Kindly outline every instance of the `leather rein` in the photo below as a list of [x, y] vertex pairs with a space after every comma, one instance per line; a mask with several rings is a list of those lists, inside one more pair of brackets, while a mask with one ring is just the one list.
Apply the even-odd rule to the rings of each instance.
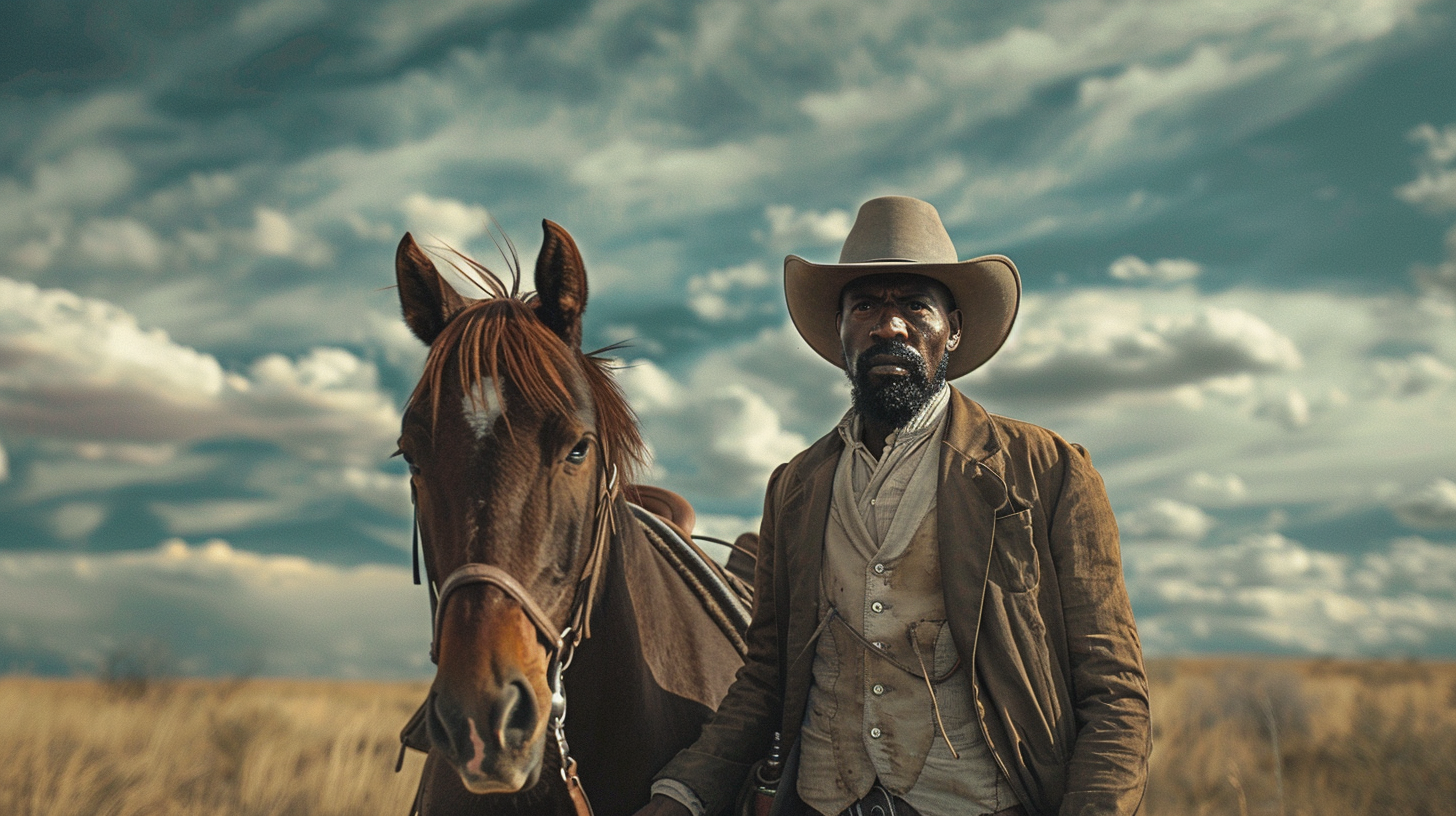
[[[590, 636], [590, 617], [605, 574], [607, 545], [614, 527], [614, 501], [619, 492], [617, 468], [613, 465], [608, 473], [604, 455], [589, 554], [576, 588], [565, 626], [558, 630], [527, 588], [505, 570], [493, 564], [469, 562], [456, 569], [438, 586], [426, 575], [430, 592], [433, 622], [430, 658], [437, 665], [443, 615], [450, 596], [461, 587], [477, 584], [492, 585], [517, 603], [535, 628], [548, 653], [548, 679], [551, 690], [551, 726], [561, 758], [560, 772], [578, 816], [592, 816], [592, 810], [577, 772], [576, 760], [571, 757], [565, 733], [566, 701], [564, 674], [571, 663], [577, 646]], [[421, 584], [420, 556], [422, 547], [416, 504], [412, 541], [412, 555], [415, 585]], [[412, 485], [411, 494], [413, 504], [416, 494]]]

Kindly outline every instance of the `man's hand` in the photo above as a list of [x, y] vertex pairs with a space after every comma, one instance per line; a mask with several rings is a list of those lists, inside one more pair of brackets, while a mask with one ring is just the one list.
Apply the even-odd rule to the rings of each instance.
[[676, 800], [664, 795], [659, 794], [652, 797], [648, 805], [638, 811], [634, 816], [692, 816], [688, 808]]

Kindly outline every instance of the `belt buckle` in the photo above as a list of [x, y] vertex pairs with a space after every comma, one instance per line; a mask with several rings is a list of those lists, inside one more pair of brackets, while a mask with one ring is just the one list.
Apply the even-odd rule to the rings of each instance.
[[880, 784], [876, 784], [860, 803], [861, 809], [861, 816], [898, 816], [894, 803], [894, 798], [890, 792]]

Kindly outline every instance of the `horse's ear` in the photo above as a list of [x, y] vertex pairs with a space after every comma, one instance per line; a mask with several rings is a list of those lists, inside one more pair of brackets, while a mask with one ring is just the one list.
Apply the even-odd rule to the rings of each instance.
[[427, 345], [431, 344], [454, 314], [468, 304], [439, 273], [433, 263], [420, 248], [410, 234], [406, 232], [399, 244], [396, 255], [396, 274], [401, 305], [405, 321], [415, 335]]
[[543, 220], [544, 240], [536, 265], [535, 279], [538, 301], [536, 312], [539, 318], [570, 347], [579, 349], [582, 339], [582, 319], [587, 299], [587, 284], [584, 264], [575, 242], [564, 228], [549, 220]]

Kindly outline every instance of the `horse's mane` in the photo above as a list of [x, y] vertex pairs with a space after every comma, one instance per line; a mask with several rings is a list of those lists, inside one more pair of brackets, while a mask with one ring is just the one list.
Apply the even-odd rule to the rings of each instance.
[[[429, 400], [432, 423], [438, 419], [440, 394], [446, 377], [457, 376], [461, 391], [482, 405], [486, 395], [478, 393], [486, 377], [490, 378], [503, 405], [502, 375], [511, 382], [530, 408], [539, 413], [573, 411], [573, 399], [563, 373], [575, 367], [584, 373], [595, 408], [597, 431], [608, 466], [616, 466], [622, 483], [628, 482], [646, 459], [646, 450], [635, 415], [611, 374], [612, 360], [603, 354], [611, 348], [588, 353], [569, 347], [536, 316], [532, 295], [519, 296], [500, 287], [489, 287], [494, 296], [472, 302], [452, 317], [431, 345], [423, 375], [410, 398], [410, 405]], [[509, 430], [509, 411], [503, 414]]]

